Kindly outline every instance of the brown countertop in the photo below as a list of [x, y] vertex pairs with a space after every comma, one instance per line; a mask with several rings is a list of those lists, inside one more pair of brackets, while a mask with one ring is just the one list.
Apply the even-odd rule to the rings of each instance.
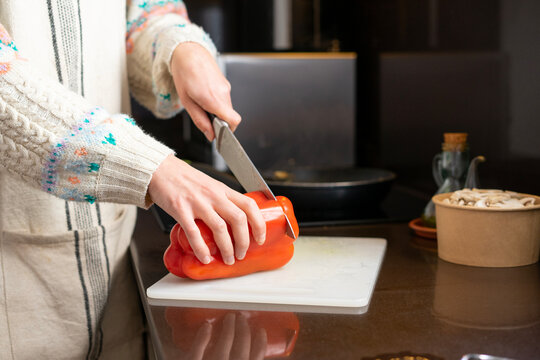
[[[475, 268], [451, 264], [438, 259], [434, 242], [414, 236], [405, 223], [308, 228], [300, 230], [302, 235], [325, 235], [382, 237], [388, 240], [386, 254], [367, 313], [356, 315], [258, 312], [154, 306], [148, 304], [145, 290], [167, 273], [161, 260], [164, 251], [169, 243], [168, 235], [163, 233], [150, 212], [141, 210], [131, 248], [134, 268], [156, 354], [159, 359], [228, 359], [222, 352], [233, 344], [230, 359], [238, 359], [243, 345], [251, 343], [253, 359], [255, 350], [260, 348], [264, 351], [264, 341], [266, 337], [266, 354], [289, 354], [288, 359], [459, 359], [467, 353], [482, 353], [522, 360], [540, 358], [540, 264], [516, 268], [502, 269]], [[205, 357], [199, 357], [211, 338]], [[419, 356], [407, 358], [407, 354]]]

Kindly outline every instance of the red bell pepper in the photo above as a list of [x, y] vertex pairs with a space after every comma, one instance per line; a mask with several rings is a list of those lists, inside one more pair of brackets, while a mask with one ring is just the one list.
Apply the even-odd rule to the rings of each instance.
[[[286, 234], [286, 214], [297, 236], [299, 229], [293, 210], [291, 202], [286, 197], [278, 196], [276, 200], [268, 200], [262, 192], [253, 192], [245, 194], [255, 200], [261, 211], [266, 224], [266, 239], [263, 245], [259, 245], [252, 239], [244, 259], [238, 260], [232, 265], [226, 265], [213, 238], [213, 234], [210, 228], [200, 220], [195, 220], [205, 242], [209, 248], [211, 257], [210, 263], [205, 265], [197, 259], [182, 228], [177, 223], [171, 231], [170, 238], [171, 243], [164, 255], [164, 263], [169, 272], [180, 277], [198, 280], [233, 277], [240, 276], [256, 272], [276, 269], [285, 265], [292, 258], [294, 251], [293, 239]], [[230, 227], [229, 233], [234, 242]]]

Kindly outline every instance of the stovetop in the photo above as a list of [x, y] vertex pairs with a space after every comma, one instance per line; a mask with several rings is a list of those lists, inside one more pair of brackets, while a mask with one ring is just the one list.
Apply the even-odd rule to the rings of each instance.
[[[394, 184], [380, 206], [364, 208], [360, 206], [356, 209], [343, 211], [329, 211], [321, 212], [307, 211], [295, 213], [300, 227], [348, 225], [371, 224], [391, 222], [405, 222], [420, 216], [424, 207], [429, 200], [429, 196], [404, 186]], [[152, 210], [161, 228], [165, 232], [170, 232], [176, 221], [163, 210], [156, 205], [153, 205]]]

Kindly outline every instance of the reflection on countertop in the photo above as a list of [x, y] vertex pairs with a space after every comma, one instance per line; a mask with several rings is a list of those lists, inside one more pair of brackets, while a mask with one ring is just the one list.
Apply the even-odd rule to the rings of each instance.
[[287, 357], [292, 353], [298, 336], [300, 327], [298, 317], [292, 312], [241, 311], [217, 309], [166, 307], [164, 313], [166, 321], [171, 331], [171, 340], [179, 353], [188, 354], [187, 359], [257, 359], [281, 357]]
[[492, 268], [474, 267], [454, 264], [439, 259], [437, 264], [433, 310], [435, 317], [450, 324], [461, 327], [491, 330], [509, 330], [532, 326], [540, 322], [540, 273], [537, 265], [515, 267], [511, 268]]
[[[450, 264], [436, 258], [436, 243], [425, 244], [410, 231], [406, 222], [388, 222], [376, 224], [360, 224], [341, 226], [301, 227], [301, 235], [331, 236], [378, 237], [387, 239], [387, 250], [371, 300], [368, 311], [358, 315], [294, 312], [300, 328], [290, 359], [361, 359], [386, 358], [381, 355], [421, 355], [428, 359], [460, 359], [464, 354], [481, 353], [521, 360], [536, 358], [540, 352], [540, 325], [538, 321], [540, 305], [539, 263], [525, 267], [504, 269], [484, 269]], [[188, 357], [174, 344], [171, 327], [167, 320], [167, 312], [184, 312], [189, 308], [158, 306], [149, 305], [145, 290], [162, 278], [167, 272], [162, 262], [163, 253], [169, 243], [168, 235], [162, 231], [152, 213], [141, 210], [131, 248], [133, 264], [152, 342], [158, 359], [182, 359]], [[240, 326], [240, 322], [250, 324], [245, 312], [237, 310], [221, 310], [203, 309], [203, 315], [223, 311], [213, 322], [212, 330], [199, 327], [193, 331], [217, 339], [223, 326]], [[174, 324], [189, 327], [187, 320], [175, 320]], [[266, 311], [265, 316], [274, 317], [276, 312]]]

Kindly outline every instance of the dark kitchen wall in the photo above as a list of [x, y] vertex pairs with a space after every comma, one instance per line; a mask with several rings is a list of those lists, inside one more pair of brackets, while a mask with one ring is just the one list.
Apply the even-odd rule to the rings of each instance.
[[[353, 51], [357, 53], [357, 162], [359, 166], [375, 166], [395, 170], [400, 182], [428, 193], [436, 190], [431, 176], [431, 159], [440, 149], [443, 132], [467, 132], [470, 136], [471, 154], [486, 156], [487, 162], [479, 166], [481, 185], [540, 194], [540, 0], [292, 0], [185, 0], [192, 21], [201, 25], [210, 33], [220, 52], [305, 51]], [[289, 4], [291, 10], [290, 45], [275, 49], [274, 1]]]
[[429, 192], [436, 187], [431, 178], [431, 158], [440, 148], [443, 132], [469, 132], [472, 155], [486, 155], [487, 163], [480, 165], [481, 184], [487, 187], [508, 188], [526, 192], [540, 193], [540, 101], [540, 40], [540, 2], [536, 0], [381, 0], [377, 1], [322, 1], [322, 44], [339, 42], [341, 50], [358, 52], [357, 86], [358, 158], [359, 165], [371, 165], [394, 169], [398, 174], [401, 181]]

